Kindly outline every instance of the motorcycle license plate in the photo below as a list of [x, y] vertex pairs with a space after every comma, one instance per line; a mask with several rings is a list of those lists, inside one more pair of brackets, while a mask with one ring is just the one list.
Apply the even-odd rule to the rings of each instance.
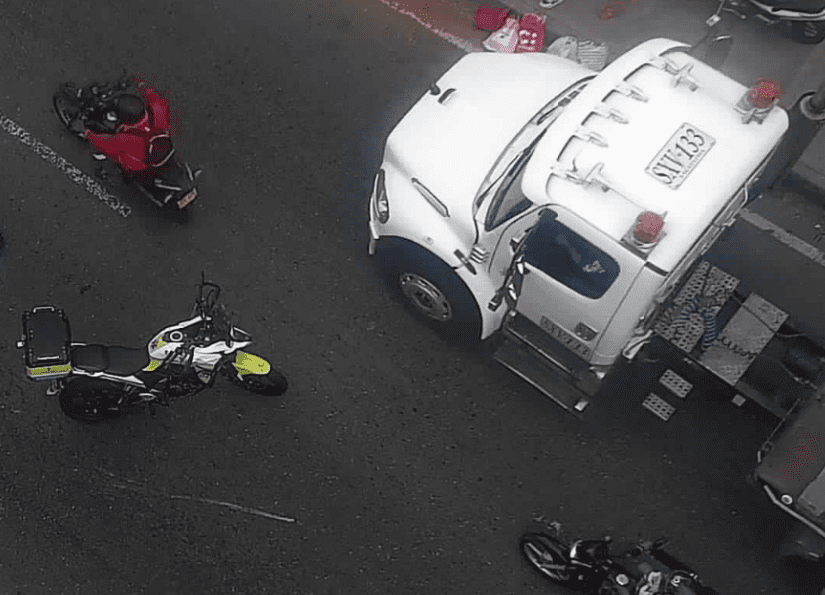
[[193, 189], [183, 197], [179, 199], [177, 204], [179, 208], [183, 208], [194, 200], [197, 196], [197, 190]]

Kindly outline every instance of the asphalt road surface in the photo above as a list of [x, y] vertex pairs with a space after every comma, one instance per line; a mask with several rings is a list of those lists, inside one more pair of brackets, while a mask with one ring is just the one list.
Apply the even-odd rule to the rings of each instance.
[[[0, 156], [5, 174], [0, 209], [0, 229], [8, 242], [0, 262], [0, 593], [7, 594], [417, 594], [563, 594], [528, 568], [517, 551], [517, 538], [539, 515], [558, 520], [571, 535], [671, 536], [673, 550], [724, 594], [791, 593], [813, 595], [822, 587], [813, 574], [775, 564], [775, 545], [790, 525], [745, 478], [769, 423], [756, 411], [736, 409], [725, 401], [695, 401], [670, 423], [661, 422], [627, 398], [650, 380], [631, 372], [617, 378], [610, 396], [581, 424], [484, 356], [448, 346], [390, 299], [366, 252], [366, 204], [384, 138], [403, 113], [462, 53], [379, 2], [285, 4], [248, 0], [100, 3], [78, 1], [1, 2], [0, 33], [6, 49], [0, 68]], [[201, 270], [224, 287], [223, 297], [238, 324], [256, 337], [255, 351], [270, 358], [291, 380], [291, 390], [276, 400], [255, 397], [224, 384], [190, 399], [95, 426], [67, 420], [41, 386], [26, 380], [16, 341], [24, 309], [49, 302], [67, 310], [75, 340], [140, 346], [157, 330], [187, 316]], [[205, 170], [200, 197], [187, 221], [169, 220], [113, 180], [106, 188], [132, 211], [125, 218], [32, 149], [35, 139], [90, 176], [95, 165], [87, 148], [60, 129], [49, 101], [59, 82], [114, 78], [124, 67], [145, 77], [179, 109], [178, 152]]]

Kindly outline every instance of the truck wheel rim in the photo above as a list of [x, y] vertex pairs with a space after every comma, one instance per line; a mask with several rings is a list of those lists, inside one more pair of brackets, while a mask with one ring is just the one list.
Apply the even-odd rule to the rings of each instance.
[[413, 273], [402, 273], [400, 277], [401, 290], [414, 308], [429, 318], [442, 322], [446, 322], [452, 319], [452, 308], [448, 299], [441, 290], [426, 279]]

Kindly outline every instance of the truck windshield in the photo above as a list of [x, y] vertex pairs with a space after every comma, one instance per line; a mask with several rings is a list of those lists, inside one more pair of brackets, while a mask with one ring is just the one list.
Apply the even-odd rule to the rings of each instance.
[[593, 77], [589, 76], [577, 82], [551, 101], [530, 119], [504, 150], [481, 185], [481, 190], [474, 203], [474, 214], [478, 210], [485, 199], [511, 168], [511, 164], [515, 163], [526, 152], [531, 153], [536, 141], [540, 138], [558, 116], [564, 111], [564, 107], [572, 101], [590, 81]]
[[498, 180], [489, 187], [496, 188], [495, 194], [491, 203], [485, 222], [485, 228], [489, 231], [509, 219], [529, 208], [532, 202], [523, 195], [520, 189], [522, 174], [539, 140], [543, 137], [543, 130], [530, 145], [520, 152], [503, 173], [500, 178], [502, 183], [498, 184]]

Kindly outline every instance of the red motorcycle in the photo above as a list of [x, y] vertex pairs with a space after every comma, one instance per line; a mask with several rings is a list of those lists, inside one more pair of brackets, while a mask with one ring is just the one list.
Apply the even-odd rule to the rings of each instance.
[[[159, 207], [183, 209], [193, 202], [198, 196], [196, 180], [203, 170], [191, 168], [187, 162], [181, 163], [175, 159], [175, 151], [167, 125], [159, 127], [149, 120], [149, 114], [144, 118], [143, 127], [139, 132], [143, 137], [133, 136], [134, 140], [141, 146], [145, 144], [144, 154], [131, 160], [141, 163], [143, 169], [137, 172], [124, 160], [119, 161], [118, 165], [124, 180], [143, 194]], [[118, 101], [127, 96], [132, 100], [142, 94], [130, 77], [124, 77], [112, 84], [93, 83], [84, 87], [79, 87], [73, 83], [62, 83], [53, 97], [53, 107], [62, 124], [70, 131], [84, 141], [88, 141], [86, 130], [96, 135], [116, 135], [128, 129], [128, 124], [122, 121], [118, 113]], [[95, 152], [95, 158], [99, 160], [106, 159], [105, 155]]]

